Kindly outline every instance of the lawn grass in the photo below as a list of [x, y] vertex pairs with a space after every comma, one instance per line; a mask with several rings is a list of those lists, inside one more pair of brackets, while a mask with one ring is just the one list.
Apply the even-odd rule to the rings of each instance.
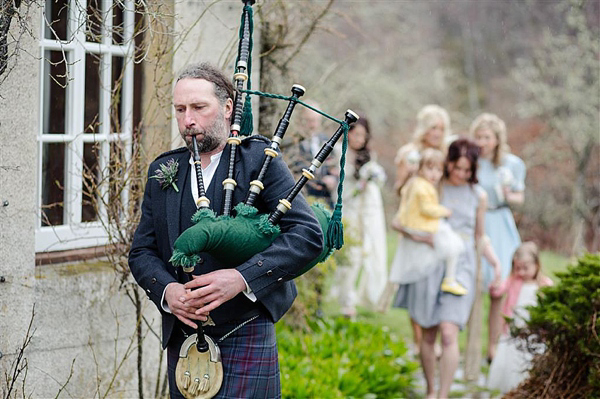
[[[385, 313], [376, 312], [363, 308], [359, 307], [356, 320], [361, 323], [365, 323], [386, 328], [391, 334], [396, 334], [404, 339], [406, 343], [410, 346], [413, 340], [409, 315], [406, 309], [391, 308]], [[548, 251], [542, 251], [540, 255], [540, 259], [544, 273], [556, 282], [559, 280], [554, 273], [566, 270], [567, 265], [570, 263], [570, 259], [555, 253]], [[489, 295], [483, 295], [483, 323], [481, 331], [482, 357], [487, 353], [488, 317], [490, 300]], [[387, 237], [388, 265], [392, 262], [396, 247], [398, 237], [395, 232], [390, 232]], [[339, 307], [333, 298], [329, 298], [323, 309], [326, 315], [334, 315], [339, 314]], [[465, 350], [467, 343], [467, 331], [465, 329], [459, 333], [459, 345], [461, 356], [464, 356]], [[487, 365], [482, 365], [482, 372], [487, 374]]]

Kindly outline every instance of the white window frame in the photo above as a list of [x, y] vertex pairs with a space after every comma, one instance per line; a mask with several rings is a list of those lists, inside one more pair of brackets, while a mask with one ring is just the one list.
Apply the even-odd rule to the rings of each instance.
[[[37, 220], [35, 234], [35, 252], [45, 252], [75, 249], [104, 245], [108, 243], [108, 234], [101, 220], [106, 220], [106, 209], [98, 209], [98, 220], [93, 222], [81, 222], [83, 191], [82, 175], [84, 143], [97, 143], [101, 146], [97, 157], [100, 173], [105, 173], [110, 160], [110, 142], [123, 141], [125, 150], [125, 162], [130, 163], [131, 157], [133, 122], [133, 85], [134, 67], [133, 63], [134, 47], [133, 42], [135, 9], [134, 0], [124, 0], [120, 1], [124, 8], [123, 19], [124, 36], [123, 45], [112, 44], [112, 11], [109, 18], [105, 18], [101, 43], [87, 42], [85, 28], [87, 0], [69, 0], [68, 33], [69, 41], [48, 39], [44, 36], [47, 24], [45, 10], [41, 19], [40, 50], [40, 84], [41, 90], [39, 116], [38, 142], [37, 199]], [[43, 146], [47, 143], [65, 143], [65, 158], [63, 224], [55, 226], [42, 226], [42, 186]], [[45, 53], [50, 50], [61, 51], [69, 56], [67, 65], [69, 80], [66, 90], [65, 134], [48, 134], [44, 132], [44, 106], [46, 87], [49, 76], [45, 76]], [[101, 54], [100, 68], [102, 72], [100, 81], [101, 93], [98, 133], [85, 133], [84, 118], [86, 57], [88, 53]], [[124, 72], [122, 84], [121, 119], [121, 132], [111, 132], [110, 114], [111, 98], [111, 76], [113, 55], [123, 57]], [[114, 0], [99, 0], [103, 11], [111, 9]], [[99, 196], [106, 196], [108, 192], [108, 184], [103, 184], [100, 188]], [[125, 204], [128, 199], [128, 190], [124, 190], [121, 199]], [[100, 176], [101, 181], [107, 181], [106, 176]]]

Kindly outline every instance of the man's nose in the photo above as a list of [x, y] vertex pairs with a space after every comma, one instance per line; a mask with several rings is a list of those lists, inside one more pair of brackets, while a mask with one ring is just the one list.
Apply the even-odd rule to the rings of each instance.
[[193, 127], [196, 125], [195, 120], [191, 111], [186, 109], [184, 121], [186, 128]]

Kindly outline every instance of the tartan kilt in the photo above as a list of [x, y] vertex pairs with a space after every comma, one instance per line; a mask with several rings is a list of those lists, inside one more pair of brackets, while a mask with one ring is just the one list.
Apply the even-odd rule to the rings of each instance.
[[[218, 344], [221, 352], [224, 376], [223, 383], [215, 398], [224, 399], [255, 398], [281, 398], [281, 390], [276, 337], [274, 324], [267, 316], [262, 315], [245, 325]], [[168, 373], [171, 399], [184, 398], [176, 387], [175, 378], [175, 370], [181, 345], [185, 339], [184, 333], [180, 333], [173, 337], [167, 348], [168, 358]], [[246, 320], [228, 322], [218, 326], [204, 326], [204, 333], [212, 337], [215, 342]]]

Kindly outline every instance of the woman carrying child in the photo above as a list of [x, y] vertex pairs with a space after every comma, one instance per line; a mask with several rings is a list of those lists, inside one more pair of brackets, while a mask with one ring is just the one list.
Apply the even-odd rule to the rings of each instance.
[[439, 204], [437, 189], [443, 174], [445, 156], [441, 151], [428, 147], [421, 152], [417, 175], [411, 178], [402, 189], [400, 207], [392, 223], [395, 229], [424, 238], [432, 235], [433, 246], [420, 242], [415, 241], [408, 236], [401, 237], [391, 268], [389, 280], [393, 283], [405, 284], [417, 281], [431, 273], [441, 259], [445, 262], [445, 272], [441, 287], [442, 291], [458, 295], [464, 295], [468, 292], [455, 278], [458, 258], [465, 248], [462, 239], [452, 229], [444, 219], [452, 214], [451, 209]]
[[[427, 385], [427, 398], [447, 398], [459, 360], [458, 332], [466, 325], [474, 301], [475, 285], [475, 243], [483, 237], [486, 205], [486, 194], [477, 184], [477, 164], [479, 149], [476, 144], [466, 139], [458, 139], [451, 144], [448, 150], [441, 189], [441, 204], [453, 211], [447, 220], [453, 230], [462, 237], [466, 250], [460, 255], [456, 271], [456, 278], [468, 291], [467, 295], [459, 296], [442, 291], [440, 287], [444, 277], [445, 267], [444, 262], [440, 262], [429, 275], [411, 284], [400, 285], [394, 306], [408, 308], [411, 317], [423, 328], [423, 337], [420, 349], [420, 357]], [[435, 393], [436, 358], [434, 346], [438, 332], [442, 335], [442, 353], [440, 359], [440, 380], [439, 391]], [[492, 251], [487, 250], [483, 253], [493, 265], [496, 272], [496, 281], [500, 281], [500, 265]]]

